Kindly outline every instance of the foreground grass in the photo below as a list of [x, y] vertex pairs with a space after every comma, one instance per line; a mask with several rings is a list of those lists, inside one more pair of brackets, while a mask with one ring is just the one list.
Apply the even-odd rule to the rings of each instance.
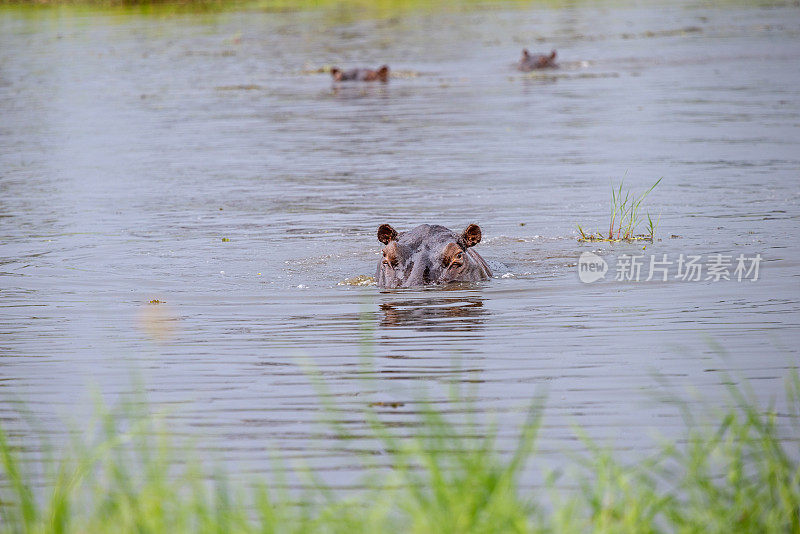
[[[512, 455], [498, 453], [493, 431], [483, 432], [477, 424], [457, 425], [429, 407], [422, 410], [414, 437], [401, 437], [370, 410], [364, 414], [392, 467], [367, 469], [364, 483], [375, 489], [342, 495], [329, 489], [310, 470], [280, 468], [274, 480], [257, 481], [251, 485], [233, 484], [221, 473], [209, 473], [184, 448], [172, 446], [155, 418], [129, 408], [111, 411], [100, 409], [96, 429], [79, 434], [70, 449], [56, 455], [44, 444], [38, 461], [23, 461], [7, 433], [0, 431], [0, 532], [412, 532], [416, 533], [517, 532], [800, 532], [800, 380], [796, 371], [787, 380], [785, 403], [789, 413], [779, 414], [761, 409], [745, 388], [730, 387], [730, 403], [712, 426], [694, 422], [691, 409], [685, 408], [686, 432], [679, 442], [665, 444], [659, 454], [632, 465], [583, 437], [587, 452], [574, 464], [579, 490], [559, 490], [554, 477], [540, 494], [519, 490], [519, 478], [525, 466], [537, 462], [535, 446], [542, 409], [539, 403], [531, 408]], [[285, 490], [287, 478], [307, 480], [313, 490], [289, 492]], [[44, 490], [35, 486], [37, 477], [44, 477]]]
[[411, 11], [427, 11], [481, 9], [493, 6], [512, 6], [527, 7], [533, 5], [557, 7], [565, 5], [564, 0], [0, 0], [0, 6], [27, 7], [72, 7], [102, 9], [115, 8], [129, 8], [135, 11], [159, 13], [182, 12], [228, 11], [245, 10], [275, 12], [317, 10], [343, 10], [359, 12], [365, 15], [395, 15]]

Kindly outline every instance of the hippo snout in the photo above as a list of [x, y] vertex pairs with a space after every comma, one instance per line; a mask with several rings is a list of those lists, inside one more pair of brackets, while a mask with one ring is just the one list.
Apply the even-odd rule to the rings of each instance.
[[479, 254], [471, 248], [481, 241], [481, 229], [476, 225], [471, 223], [460, 235], [440, 225], [421, 225], [409, 231], [399, 233], [387, 223], [378, 228], [378, 239], [385, 245], [382, 251], [376, 274], [378, 287], [389, 288], [409, 288], [460, 281], [475, 281], [486, 280], [492, 276], [490, 268]]

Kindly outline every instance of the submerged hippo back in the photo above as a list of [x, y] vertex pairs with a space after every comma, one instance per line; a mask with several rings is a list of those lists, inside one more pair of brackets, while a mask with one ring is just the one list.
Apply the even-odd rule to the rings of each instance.
[[459, 235], [440, 225], [421, 225], [410, 231], [399, 233], [387, 223], [378, 228], [378, 238], [385, 246], [377, 267], [376, 278], [378, 286], [389, 288], [404, 288], [460, 281], [473, 281], [486, 280], [492, 276], [490, 268], [479, 254], [471, 248], [481, 241], [481, 231], [477, 225], [471, 224]]

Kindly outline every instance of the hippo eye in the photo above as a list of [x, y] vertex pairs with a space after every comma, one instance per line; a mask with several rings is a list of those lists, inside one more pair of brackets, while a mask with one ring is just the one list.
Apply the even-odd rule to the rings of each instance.
[[391, 258], [387, 256], [386, 251], [382, 251], [383, 257], [382, 264], [385, 266], [391, 267], [395, 267], [397, 263], [397, 259], [395, 258]]
[[459, 252], [453, 259], [449, 267], [452, 268], [460, 267], [463, 263], [463, 253]]

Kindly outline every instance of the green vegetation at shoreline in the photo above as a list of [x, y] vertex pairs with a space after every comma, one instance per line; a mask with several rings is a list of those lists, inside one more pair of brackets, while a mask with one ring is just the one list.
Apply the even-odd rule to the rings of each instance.
[[[519, 489], [519, 478], [527, 464], [547, 473], [534, 452], [544, 408], [539, 404], [532, 406], [512, 454], [499, 453], [494, 434], [473, 423], [457, 425], [430, 406], [422, 405], [414, 437], [403, 437], [373, 410], [363, 412], [382, 457], [392, 468], [374, 466], [376, 455], [363, 454], [366, 489], [340, 493], [327, 487], [310, 469], [280, 467], [276, 479], [247, 485], [234, 483], [218, 471], [210, 473], [205, 464], [171, 442], [153, 417], [130, 409], [100, 412], [95, 432], [82, 432], [68, 450], [54, 454], [45, 445], [34, 459], [22, 459], [11, 436], [0, 429], [0, 532], [369, 532], [461, 533], [472, 532], [707, 532], [800, 533], [800, 379], [794, 370], [787, 379], [784, 414], [762, 409], [744, 387], [730, 386], [729, 406], [719, 413], [715, 425], [698, 424], [688, 406], [684, 411], [686, 430], [678, 441], [664, 444], [659, 452], [634, 465], [583, 437], [585, 452], [573, 465], [579, 490], [563, 490], [548, 477], [548, 488], [535, 492]], [[303, 492], [285, 490], [288, 480], [307, 480], [314, 489]], [[347, 440], [346, 432], [334, 425], [330, 428]], [[36, 484], [44, 478], [44, 490]]]
[[560, 0], [440, 0], [436, 1], [424, 0], [0, 0], [0, 7], [43, 9], [58, 8], [74, 8], [96, 10], [121, 9], [136, 12], [159, 14], [190, 12], [256, 11], [273, 12], [286, 12], [315, 10], [342, 11], [365, 14], [396, 15], [404, 12], [419, 11], [443, 11], [454, 10], [458, 11], [490, 6], [520, 7], [537, 5], [559, 7], [565, 4]]

